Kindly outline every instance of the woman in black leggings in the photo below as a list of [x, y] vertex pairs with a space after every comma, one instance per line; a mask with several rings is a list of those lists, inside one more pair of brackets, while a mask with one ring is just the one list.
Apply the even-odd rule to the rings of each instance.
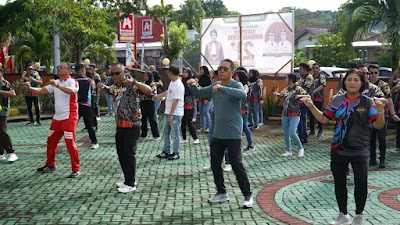
[[[331, 225], [346, 224], [352, 224], [357, 225], [362, 224], [362, 213], [364, 209], [367, 196], [367, 186], [370, 134], [370, 122], [377, 129], [381, 129], [385, 125], [384, 110], [384, 105], [380, 99], [375, 100], [367, 97], [362, 93], [366, 86], [366, 82], [362, 73], [357, 70], [350, 70], [343, 79], [344, 89], [347, 93], [334, 96], [329, 106], [328, 105], [323, 113], [315, 106], [310, 98], [303, 99], [305, 104], [309, 107], [316, 119], [322, 123], [326, 123], [332, 119], [336, 120], [333, 141], [331, 147], [331, 169], [333, 173], [335, 188], [335, 193], [340, 213], [336, 220], [330, 223]], [[354, 172], [356, 212], [352, 222], [347, 210], [347, 204], [348, 194], [346, 184], [346, 171], [350, 162]]]
[[192, 77], [192, 72], [190, 68], [185, 68], [183, 71], [182, 77], [182, 81], [184, 85], [185, 89], [184, 100], [184, 115], [182, 119], [181, 128], [182, 135], [184, 144], [186, 141], [186, 127], [188, 127], [190, 134], [194, 140], [193, 144], [198, 144], [200, 143], [195, 129], [193, 125], [193, 110], [195, 106], [194, 99], [194, 97], [191, 92], [186, 82], [190, 79], [194, 77]]

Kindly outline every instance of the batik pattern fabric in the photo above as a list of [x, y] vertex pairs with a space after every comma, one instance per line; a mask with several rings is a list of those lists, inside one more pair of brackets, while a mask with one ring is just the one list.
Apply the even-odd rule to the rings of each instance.
[[312, 85], [313, 85], [313, 76], [309, 74], [306, 75], [301, 77], [301, 78], [295, 83], [299, 86], [304, 89], [309, 93], [310, 93]]
[[[382, 98], [386, 96], [384, 94], [378, 86], [373, 84], [370, 82], [367, 83], [367, 88], [364, 90], [362, 94], [368, 97], [373, 98], [373, 97]], [[336, 95], [346, 94], [346, 92], [343, 88], [339, 90]]]
[[300, 95], [306, 95], [307, 93], [302, 87], [295, 85], [293, 88], [285, 87], [280, 94], [280, 97], [284, 98], [283, 108], [282, 115], [285, 116], [291, 117], [300, 115], [300, 109], [299, 100], [296, 100], [295, 96]]
[[350, 99], [344, 94], [334, 96], [330, 104], [326, 108], [323, 114], [327, 118], [331, 120], [336, 120], [334, 131], [334, 135], [331, 146], [332, 154], [336, 154], [346, 156], [369, 156], [370, 140], [370, 126], [376, 119], [378, 115], [376, 110], [373, 106], [373, 100], [365, 95], [362, 95], [354, 99]]
[[[324, 75], [323, 74], [319, 74], [319, 76], [313, 79], [313, 83], [311, 87], [311, 92], [315, 90], [321, 86], [326, 87], [326, 79]], [[320, 102], [324, 101], [324, 93], [323, 95], [324, 88], [321, 89], [321, 90], [317, 92], [312, 95], [312, 100], [315, 101], [320, 101]]]
[[376, 83], [372, 83], [375, 85], [379, 87], [381, 91], [384, 95], [385, 98], [390, 98], [391, 96], [391, 92], [390, 88], [388, 84], [382, 80], [379, 79]]
[[136, 86], [132, 85], [124, 86], [118, 86], [115, 84], [111, 86], [110, 93], [114, 95], [114, 107], [117, 124], [117, 127], [122, 128], [140, 127], [141, 125], [140, 95], [139, 90]]

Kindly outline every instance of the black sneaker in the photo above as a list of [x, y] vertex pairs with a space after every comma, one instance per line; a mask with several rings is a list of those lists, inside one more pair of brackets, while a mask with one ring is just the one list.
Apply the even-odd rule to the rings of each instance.
[[312, 131], [307, 135], [312, 136], [316, 134], [314, 133], [316, 132]]
[[35, 125], [37, 126], [41, 126], [41, 122], [36, 122]]
[[249, 146], [247, 146], [244, 150], [244, 152], [248, 152], [253, 151], [255, 150], [255, 146], [253, 145]]
[[168, 154], [164, 152], [159, 153], [161, 154], [156, 155], [157, 158], [168, 158]]
[[43, 172], [41, 173], [50, 172], [54, 172], [56, 169], [55, 165], [54, 167], [53, 167], [44, 166], [39, 168], [38, 167], [37, 172]]
[[168, 160], [174, 160], [179, 159], [179, 155], [175, 153], [172, 153], [172, 154], [168, 156]]
[[377, 161], [375, 160], [370, 160], [369, 165], [370, 166], [376, 166], [377, 165]]
[[30, 125], [34, 125], [34, 122], [28, 122], [30, 123], [25, 124], [29, 126]]
[[81, 171], [74, 171], [66, 178], [74, 178], [79, 177], [81, 173], [79, 172]]
[[323, 133], [322, 129], [321, 131], [318, 132], [317, 137], [321, 137]]

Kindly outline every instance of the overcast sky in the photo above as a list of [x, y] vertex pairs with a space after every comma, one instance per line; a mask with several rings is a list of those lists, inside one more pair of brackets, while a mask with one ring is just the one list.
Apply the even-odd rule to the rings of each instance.
[[[269, 11], [277, 11], [283, 7], [290, 6], [294, 6], [308, 9], [311, 11], [322, 10], [326, 10], [337, 11], [338, 7], [342, 4], [348, 0], [326, 0], [322, 1], [314, 0], [243, 0], [223, 0], [224, 3], [230, 11], [237, 11], [243, 14], [252, 14], [261, 13]], [[164, 4], [173, 4], [176, 9], [185, 1], [183, 0], [164, 0]], [[160, 4], [160, 0], [148, 0], [148, 5], [151, 6], [155, 4]], [[3, 5], [5, 4], [7, 0], [0, 0], [0, 4]]]

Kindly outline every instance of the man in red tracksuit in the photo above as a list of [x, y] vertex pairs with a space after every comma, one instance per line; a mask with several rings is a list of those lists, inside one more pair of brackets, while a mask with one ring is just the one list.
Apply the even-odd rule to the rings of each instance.
[[78, 82], [70, 76], [71, 72], [71, 68], [68, 63], [62, 62], [57, 68], [57, 72], [60, 78], [56, 80], [52, 79], [46, 87], [40, 88], [35, 88], [30, 86], [29, 82], [24, 83], [24, 87], [29, 89], [32, 92], [41, 95], [50, 94], [54, 94], [55, 102], [55, 113], [50, 128], [49, 135], [47, 141], [47, 160], [45, 166], [41, 167], [36, 170], [39, 172], [52, 172], [56, 170], [55, 161], [55, 157], [57, 145], [63, 135], [71, 159], [72, 169], [72, 173], [67, 177], [72, 178], [77, 178], [80, 174], [78, 149], [75, 144], [76, 128], [78, 120], [78, 112], [77, 93], [79, 89]]

